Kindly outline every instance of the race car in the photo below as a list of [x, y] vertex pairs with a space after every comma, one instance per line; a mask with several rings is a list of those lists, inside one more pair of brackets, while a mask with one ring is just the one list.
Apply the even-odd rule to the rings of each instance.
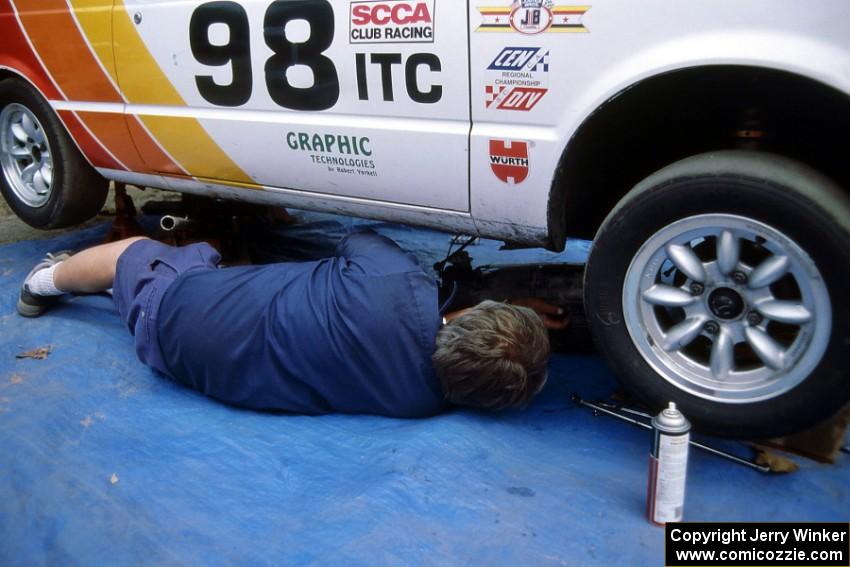
[[594, 239], [585, 275], [585, 305], [596, 342], [624, 384], [653, 409], [673, 401], [703, 430], [734, 437], [768, 437], [800, 430], [842, 409], [850, 399], [847, 353], [850, 348], [850, 172], [845, 137], [850, 128], [850, 37], [846, 2], [614, 0], [576, 6], [556, 0], [224, 0], [0, 0], [0, 188], [9, 206], [26, 222], [41, 229], [68, 226], [94, 216], [103, 205], [109, 180], [212, 197], [377, 218], [559, 250], [568, 235]]

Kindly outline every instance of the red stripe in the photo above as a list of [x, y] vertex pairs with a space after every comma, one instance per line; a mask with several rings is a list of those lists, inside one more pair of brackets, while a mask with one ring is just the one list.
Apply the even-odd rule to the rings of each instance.
[[[9, 0], [0, 0], [0, 65], [13, 69], [34, 85], [48, 100], [65, 100], [32, 50], [15, 16], [13, 8]], [[76, 116], [69, 112], [57, 112], [58, 116], [82, 151], [94, 166], [115, 169], [125, 169], [106, 152], [96, 139], [91, 136]]]
[[60, 118], [63, 122], [71, 135], [80, 147], [83, 148], [83, 153], [94, 167], [100, 167], [109, 169], [126, 170], [124, 166], [120, 164], [107, 153], [102, 146], [86, 129], [78, 118], [71, 111], [59, 111], [58, 113]]
[[650, 454], [648, 482], [647, 489], [647, 499], [646, 508], [648, 520], [653, 524], [661, 526], [662, 524], [655, 521], [656, 504], [657, 496], [657, 481], [659, 465], [659, 460]]
[[49, 99], [64, 99], [50, 79], [44, 68], [33, 53], [15, 17], [13, 8], [8, 0], [0, 0], [0, 65], [16, 70], [29, 80]]

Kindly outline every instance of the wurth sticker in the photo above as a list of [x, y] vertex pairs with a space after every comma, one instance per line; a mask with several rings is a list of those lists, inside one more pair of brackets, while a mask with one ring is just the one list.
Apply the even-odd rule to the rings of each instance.
[[520, 141], [489, 140], [489, 156], [491, 168], [494, 174], [502, 181], [509, 184], [520, 184], [527, 178], [529, 170], [529, 164], [528, 143]]
[[549, 51], [541, 48], [515, 47], [506, 47], [496, 56], [487, 68], [488, 78], [485, 88], [485, 108], [500, 110], [531, 111], [548, 91]]
[[585, 33], [589, 31], [582, 22], [583, 15], [589, 10], [591, 6], [555, 5], [552, 0], [514, 0], [510, 6], [484, 7], [478, 7], [482, 20], [476, 32], [517, 32], [528, 35], [532, 35], [547, 32], [574, 33]]

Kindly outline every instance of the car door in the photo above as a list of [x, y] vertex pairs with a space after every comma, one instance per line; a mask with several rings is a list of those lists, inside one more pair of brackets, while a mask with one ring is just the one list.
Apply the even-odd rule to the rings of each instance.
[[[127, 102], [126, 113], [139, 117], [144, 128], [135, 128], [140, 153], [153, 170], [171, 179], [219, 183], [250, 189], [293, 189], [313, 193], [458, 211], [469, 211], [468, 170], [469, 99], [466, 3], [443, 0], [255, 0], [196, 2], [181, 0], [126, 0], [117, 2], [114, 17], [116, 65], [119, 84]], [[153, 136], [157, 144], [141, 143]]]
[[549, 216], [563, 213], [551, 210], [550, 192], [565, 142], [572, 132], [564, 126], [578, 119], [581, 107], [574, 99], [598, 75], [597, 54], [610, 52], [596, 35], [591, 34], [593, 10], [590, 5], [574, 5], [556, 0], [476, 0], [469, 3], [471, 59], [471, 103], [473, 127], [470, 144], [471, 166], [471, 212], [481, 233], [489, 235], [514, 234], [518, 240], [544, 241], [548, 238]]

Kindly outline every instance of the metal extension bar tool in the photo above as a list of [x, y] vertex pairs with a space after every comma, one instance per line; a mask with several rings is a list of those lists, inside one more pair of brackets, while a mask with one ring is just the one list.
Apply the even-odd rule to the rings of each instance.
[[[601, 403], [592, 403], [582, 399], [578, 394], [572, 393], [571, 400], [575, 403], [589, 408], [593, 410], [594, 415], [606, 414], [645, 429], [651, 430], [652, 426], [638, 419], [624, 415], [620, 412], [628, 413], [634, 415], [644, 418], [651, 419], [650, 415], [640, 411], [622, 407], [613, 404]], [[695, 441], [691, 440], [690, 445], [696, 448], [759, 471], [763, 473], [768, 473], [772, 472], [771, 468], [766, 465], [761, 465], [754, 462], [735, 455], [703, 444]]]

